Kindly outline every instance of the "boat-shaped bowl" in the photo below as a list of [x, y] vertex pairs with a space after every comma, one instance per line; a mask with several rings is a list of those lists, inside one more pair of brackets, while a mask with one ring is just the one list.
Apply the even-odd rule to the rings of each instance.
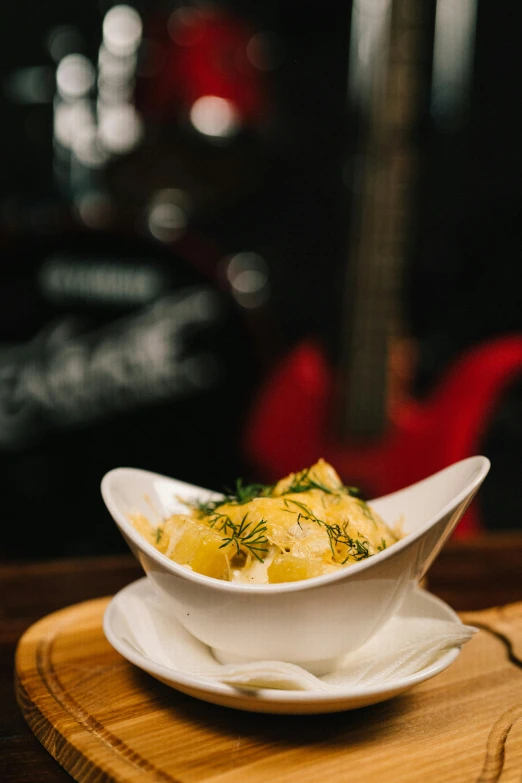
[[332, 670], [343, 655], [361, 646], [398, 612], [405, 599], [419, 583], [453, 531], [487, 474], [491, 463], [485, 456], [474, 456], [454, 464], [414, 484], [389, 495], [368, 502], [389, 525], [401, 520], [404, 537], [397, 543], [381, 552], [333, 573], [299, 581], [266, 585], [239, 584], [201, 575], [169, 559], [141, 536], [131, 521], [134, 513], [144, 514], [154, 526], [184, 508], [182, 501], [206, 501], [220, 496], [208, 490], [144, 470], [132, 468], [115, 468], [102, 477], [101, 490], [105, 504], [129, 546], [149, 578], [160, 600], [192, 635], [211, 648], [222, 663], [253, 660], [280, 660], [299, 664], [319, 675]]

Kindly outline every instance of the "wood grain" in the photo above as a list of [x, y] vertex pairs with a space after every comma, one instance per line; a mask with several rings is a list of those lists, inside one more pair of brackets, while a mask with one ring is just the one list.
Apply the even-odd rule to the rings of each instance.
[[320, 716], [276, 716], [245, 713], [204, 703], [168, 688], [132, 666], [107, 644], [100, 622], [109, 599], [98, 599], [63, 609], [34, 624], [19, 641], [16, 658], [16, 683], [18, 703], [29, 725], [46, 748], [76, 780], [91, 783], [153, 781], [173, 783], [295, 783], [316, 783], [327, 778], [340, 783], [419, 783], [520, 783], [522, 774], [522, 603], [466, 614], [462, 618], [482, 629], [465, 647], [456, 662], [441, 675], [388, 702], [354, 711]]

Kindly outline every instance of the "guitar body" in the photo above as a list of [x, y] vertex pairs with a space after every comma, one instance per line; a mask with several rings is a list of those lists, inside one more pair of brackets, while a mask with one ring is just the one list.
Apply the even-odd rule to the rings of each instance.
[[[391, 407], [386, 432], [373, 442], [343, 442], [332, 432], [330, 415], [335, 401], [335, 376], [325, 360], [318, 345], [312, 342], [303, 344], [281, 364], [255, 402], [249, 425], [246, 430], [245, 451], [260, 476], [269, 482], [311, 464], [321, 456], [332, 463], [346, 484], [360, 487], [367, 497], [382, 496], [415, 482], [461, 459], [480, 453], [483, 436], [503, 393], [522, 370], [522, 336], [515, 335], [495, 339], [474, 348], [454, 362], [428, 398], [421, 401], [410, 399]], [[470, 534], [481, 528], [476, 506], [472, 505], [460, 523], [456, 535]]]
[[[338, 376], [332, 371], [316, 343], [302, 344], [276, 371], [255, 403], [251, 421], [246, 430], [245, 452], [261, 478], [270, 481], [305, 467], [323, 457], [335, 467], [346, 484], [359, 487], [366, 498], [382, 496], [416, 482], [457, 461], [481, 452], [483, 437], [504, 391], [522, 370], [522, 335], [505, 336], [475, 347], [453, 362], [428, 398], [420, 400], [388, 394], [387, 384], [393, 339], [407, 331], [402, 325], [400, 288], [405, 260], [410, 252], [416, 218], [416, 190], [421, 157], [422, 118], [425, 108], [421, 97], [430, 86], [425, 81], [432, 49], [430, 6], [408, 0], [393, 0], [376, 20], [358, 12], [354, 3], [352, 51], [359, 52], [369, 46], [365, 59], [354, 57], [349, 70], [350, 107], [357, 111], [361, 128], [352, 188], [353, 199], [343, 302]], [[472, 505], [457, 527], [457, 535], [470, 534], [481, 527], [476, 505]], [[346, 432], [382, 432], [370, 441], [351, 438]], [[333, 423], [336, 412], [345, 425], [342, 430]]]

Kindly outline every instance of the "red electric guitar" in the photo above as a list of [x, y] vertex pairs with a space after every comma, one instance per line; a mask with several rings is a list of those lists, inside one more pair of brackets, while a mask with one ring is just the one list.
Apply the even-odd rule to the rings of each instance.
[[[374, 20], [365, 40], [375, 42], [364, 70], [367, 126], [361, 158], [364, 162], [362, 197], [352, 237], [344, 312], [348, 319], [342, 330], [346, 338], [338, 371], [331, 369], [318, 343], [303, 344], [277, 367], [269, 382], [256, 399], [245, 438], [245, 452], [259, 474], [270, 481], [324, 457], [336, 467], [345, 482], [359, 487], [372, 498], [395, 491], [463, 458], [480, 452], [482, 436], [503, 391], [522, 369], [522, 335], [511, 336], [480, 345], [452, 363], [429, 398], [419, 401], [408, 397], [396, 384], [390, 384], [391, 345], [396, 334], [400, 279], [412, 220], [412, 195], [417, 162], [415, 134], [425, 29], [420, 4], [407, 0], [393, 0], [390, 20]], [[457, 529], [457, 535], [467, 535], [481, 528], [476, 507], [473, 503]]]

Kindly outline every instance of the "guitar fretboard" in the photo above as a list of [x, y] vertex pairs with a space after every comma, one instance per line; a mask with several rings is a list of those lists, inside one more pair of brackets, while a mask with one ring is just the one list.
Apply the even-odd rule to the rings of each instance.
[[[361, 123], [361, 144], [357, 154], [359, 194], [355, 200], [346, 280], [342, 358], [344, 377], [341, 392], [341, 429], [343, 435], [366, 437], [380, 434], [386, 426], [387, 403], [388, 355], [390, 340], [402, 331], [402, 310], [401, 285], [412, 222], [412, 193], [418, 168], [417, 135], [427, 35], [427, 8], [420, 0], [394, 0], [382, 4], [382, 19], [369, 16], [375, 32], [364, 36], [366, 42], [371, 41], [373, 50], [360, 65], [371, 69], [370, 77], [367, 72], [363, 81], [352, 74], [351, 81], [357, 83], [357, 110]], [[358, 3], [358, 14], [363, 13], [364, 3]], [[354, 28], [361, 30], [363, 26], [360, 18]]]

